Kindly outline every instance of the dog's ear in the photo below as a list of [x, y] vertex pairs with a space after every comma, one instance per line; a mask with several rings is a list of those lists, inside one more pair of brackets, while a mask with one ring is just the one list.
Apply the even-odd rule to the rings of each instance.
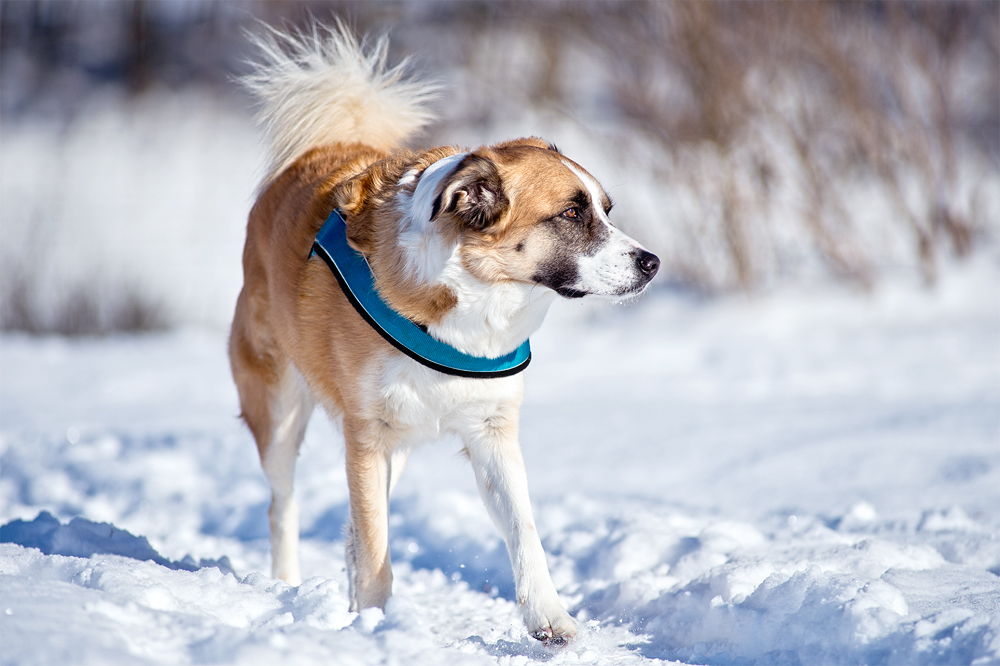
[[504, 190], [502, 179], [496, 164], [491, 158], [470, 153], [460, 163], [435, 201], [432, 211], [431, 220], [441, 213], [449, 213], [461, 220], [466, 227], [475, 230], [484, 230], [496, 223], [507, 209], [509, 202]]

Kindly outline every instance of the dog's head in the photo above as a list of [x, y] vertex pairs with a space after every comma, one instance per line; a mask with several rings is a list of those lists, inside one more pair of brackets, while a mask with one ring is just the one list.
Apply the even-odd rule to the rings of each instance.
[[642, 293], [659, 268], [659, 259], [612, 225], [608, 217], [612, 203], [593, 175], [539, 139], [522, 139], [439, 159], [422, 172], [407, 205], [408, 233], [435, 232], [451, 239], [447, 246], [457, 247], [464, 269], [487, 284], [505, 281], [542, 285], [569, 299], [590, 295], [624, 298]]

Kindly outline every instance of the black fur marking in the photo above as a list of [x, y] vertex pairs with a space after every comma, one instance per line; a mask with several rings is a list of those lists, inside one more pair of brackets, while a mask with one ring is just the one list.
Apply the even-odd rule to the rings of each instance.
[[562, 287], [556, 290], [561, 296], [568, 298], [580, 298], [588, 294], [588, 292], [578, 290], [567, 287]]
[[582, 190], [578, 190], [571, 199], [572, 203], [583, 212], [588, 212], [591, 203], [589, 195]]
[[534, 281], [550, 288], [566, 298], [580, 298], [588, 293], [575, 288], [579, 278], [578, 259], [583, 256], [592, 256], [598, 252], [608, 240], [611, 232], [598, 216], [587, 193], [581, 190], [573, 194], [567, 203], [579, 210], [576, 218], [567, 218], [561, 214], [540, 223], [552, 241], [553, 251], [540, 265], [538, 270], [533, 277]]
[[550, 142], [548, 144], [548, 149], [558, 154], [562, 154], [558, 147], [554, 143]]
[[537, 283], [551, 288], [561, 295], [570, 298], [580, 297], [586, 294], [568, 286], [578, 281], [578, 270], [575, 258], [563, 253], [559, 253], [539, 267], [539, 271], [533, 276], [533, 280]]
[[430, 218], [432, 220], [436, 218], [439, 213], [441, 209], [442, 199], [442, 194], [439, 194], [435, 199], [433, 203]]

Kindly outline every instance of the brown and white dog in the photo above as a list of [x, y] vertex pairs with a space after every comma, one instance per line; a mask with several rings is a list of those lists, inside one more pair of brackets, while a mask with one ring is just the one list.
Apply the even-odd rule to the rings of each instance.
[[524, 376], [482, 379], [455, 377], [423, 366], [391, 346], [355, 311], [325, 262], [309, 255], [315, 237], [332, 209], [343, 211], [350, 245], [366, 257], [383, 301], [438, 339], [467, 354], [494, 358], [515, 350], [539, 325], [556, 297], [604, 296], [619, 299], [642, 293], [658, 269], [658, 259], [608, 222], [611, 202], [599, 184], [586, 170], [537, 138], [520, 139], [468, 151], [449, 146], [413, 153], [399, 145], [432, 119], [425, 109], [433, 88], [404, 78], [399, 67], [386, 70], [384, 39], [367, 52], [340, 26], [305, 37], [275, 32], [259, 40], [265, 57], [247, 83], [262, 102], [261, 117], [271, 137], [271, 164], [249, 218], [243, 261], [244, 281], [232, 325], [229, 352], [244, 419], [253, 434], [272, 493], [270, 516], [273, 575], [295, 585], [300, 584], [298, 507], [293, 497], [294, 466], [307, 423], [317, 403], [343, 425], [350, 504], [346, 541], [351, 610], [384, 606], [391, 592], [387, 499], [414, 444], [454, 432], [461, 437], [487, 510], [506, 541], [514, 572], [517, 601], [531, 636], [558, 645], [575, 635], [577, 625], [560, 604], [533, 521], [517, 429]]

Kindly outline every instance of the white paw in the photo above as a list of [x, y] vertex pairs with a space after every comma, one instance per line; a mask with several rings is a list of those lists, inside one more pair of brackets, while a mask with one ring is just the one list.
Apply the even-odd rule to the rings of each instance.
[[577, 634], [577, 622], [562, 608], [557, 599], [553, 599], [547, 603], [534, 605], [529, 602], [524, 605], [524, 618], [529, 634], [537, 640], [550, 647], [563, 647]]

